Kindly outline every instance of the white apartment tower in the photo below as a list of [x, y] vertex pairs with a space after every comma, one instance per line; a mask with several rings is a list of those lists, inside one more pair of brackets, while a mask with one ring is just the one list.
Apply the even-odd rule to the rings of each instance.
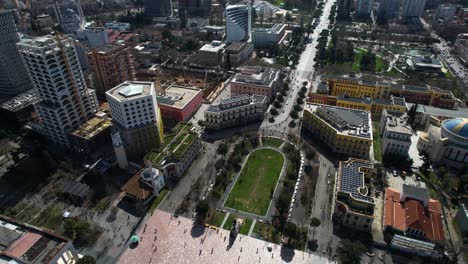
[[156, 149], [160, 147], [162, 140], [163, 131], [161, 118], [156, 98], [156, 93], [152, 82], [127, 81], [105, 92], [112, 116], [113, 131], [120, 134], [127, 155], [130, 160], [137, 160], [143, 157], [146, 153], [152, 149]]
[[16, 44], [20, 41], [14, 19], [13, 10], [9, 10], [7, 11], [0, 11], [0, 57], [1, 55], [0, 64], [0, 94], [10, 96], [14, 96], [33, 88], [32, 82], [29, 77], [25, 66], [18, 51]]
[[69, 147], [68, 133], [76, 129], [82, 124], [94, 116], [98, 107], [97, 99], [94, 90], [88, 89], [86, 85], [84, 76], [73, 44], [67, 39], [63, 39], [49, 35], [40, 37], [23, 39], [17, 44], [35, 87], [38, 89], [39, 95], [42, 101], [34, 105], [39, 117], [39, 122], [32, 125], [33, 129], [47, 137], [51, 141], [59, 145]]
[[226, 8], [226, 31], [227, 37], [226, 42], [230, 43], [249, 40], [251, 32], [251, 8], [250, 4], [245, 4], [243, 5], [228, 5]]

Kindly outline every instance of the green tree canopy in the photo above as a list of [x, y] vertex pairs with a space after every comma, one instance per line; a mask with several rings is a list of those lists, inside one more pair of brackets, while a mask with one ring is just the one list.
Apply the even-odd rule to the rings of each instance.
[[84, 256], [77, 261], [76, 264], [96, 264], [96, 260], [91, 256], [86, 255]]
[[366, 249], [364, 245], [359, 241], [351, 241], [346, 239], [346, 240], [341, 240], [337, 251], [338, 253], [338, 258], [340, 259], [341, 263], [352, 264], [359, 264], [361, 261], [361, 256], [365, 251]]

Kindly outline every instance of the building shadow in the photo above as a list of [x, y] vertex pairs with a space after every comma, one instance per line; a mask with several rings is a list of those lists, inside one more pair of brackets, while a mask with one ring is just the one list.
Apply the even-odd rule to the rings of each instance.
[[196, 223], [195, 222], [192, 226], [191, 231], [191, 235], [193, 238], [197, 238], [203, 235], [205, 231], [205, 227], [204, 225], [200, 225]]
[[294, 249], [292, 249], [283, 245], [282, 247], [281, 245], [280, 253], [281, 259], [285, 262], [291, 262], [293, 259], [295, 255], [295, 253]]

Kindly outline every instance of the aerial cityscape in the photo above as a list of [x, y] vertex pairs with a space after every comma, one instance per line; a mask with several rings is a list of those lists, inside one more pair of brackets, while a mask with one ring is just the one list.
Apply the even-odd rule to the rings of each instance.
[[0, 0], [0, 264], [127, 264], [310, 263], [371, 264], [468, 263], [468, 0]]

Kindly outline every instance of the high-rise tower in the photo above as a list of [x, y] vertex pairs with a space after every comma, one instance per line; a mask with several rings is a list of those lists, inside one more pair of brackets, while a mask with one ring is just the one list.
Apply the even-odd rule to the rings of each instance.
[[0, 63], [0, 94], [3, 95], [14, 96], [32, 88], [33, 88], [32, 82], [28, 75], [27, 71], [16, 45], [20, 40], [17, 31], [13, 15], [14, 11], [11, 10], [7, 11], [0, 11], [0, 52], [1, 56]]
[[246, 5], [228, 5], [226, 8], [226, 25], [227, 43], [229, 43], [241, 41], [245, 41], [249, 40], [251, 32], [251, 10], [250, 3]]
[[145, 0], [144, 3], [145, 15], [149, 17], [167, 17], [172, 15], [172, 11], [171, 0]]
[[40, 118], [40, 122], [33, 125], [33, 129], [47, 137], [51, 141], [57, 144], [69, 147], [68, 133], [74, 130], [93, 116], [97, 110], [98, 106], [96, 96], [94, 90], [88, 89], [86, 85], [84, 76], [78, 60], [74, 45], [69, 40], [48, 35], [48, 36], [26, 39], [17, 44], [22, 55], [30, 75], [42, 101], [34, 106]]

